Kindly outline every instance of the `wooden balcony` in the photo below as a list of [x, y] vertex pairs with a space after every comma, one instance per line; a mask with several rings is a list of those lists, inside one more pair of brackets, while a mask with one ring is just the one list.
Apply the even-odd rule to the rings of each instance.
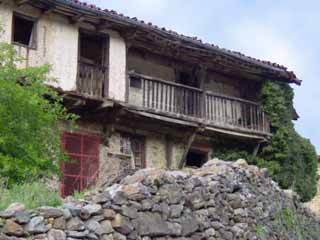
[[170, 115], [177, 118], [187, 118], [191, 120], [199, 121], [212, 126], [230, 130], [241, 131], [268, 135], [270, 132], [269, 123], [266, 116], [262, 110], [261, 106], [257, 103], [243, 99], [222, 95], [192, 87], [187, 86], [164, 80], [135, 73], [130, 73], [129, 104], [137, 106], [161, 114]]
[[78, 92], [83, 95], [90, 97], [97, 98], [102, 98], [103, 96], [104, 84], [106, 80], [106, 78], [107, 68], [103, 66], [95, 64], [89, 63], [82, 61], [79, 61], [78, 64], [77, 88]]

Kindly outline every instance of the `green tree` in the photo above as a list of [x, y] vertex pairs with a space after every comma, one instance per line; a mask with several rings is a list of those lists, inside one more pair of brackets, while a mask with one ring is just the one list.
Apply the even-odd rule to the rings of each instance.
[[271, 128], [273, 135], [268, 145], [263, 148], [259, 156], [268, 162], [275, 161], [280, 165], [280, 169], [273, 174], [273, 178], [284, 188], [292, 188], [301, 196], [302, 201], [308, 201], [316, 194], [317, 186], [317, 154], [315, 148], [309, 140], [304, 138], [297, 133], [292, 122], [293, 112], [293, 101], [294, 95], [293, 90], [288, 84], [268, 81], [264, 83], [264, 84], [261, 94], [262, 103], [264, 110], [267, 114], [271, 123]]
[[46, 81], [53, 80], [48, 78], [48, 73], [50, 69], [49, 65], [37, 67], [32, 67], [18, 68], [18, 64], [22, 62], [22, 60], [11, 45], [4, 43], [0, 43], [0, 176], [7, 179], [9, 186], [13, 184], [32, 180], [39, 177], [58, 172], [60, 159], [64, 159], [60, 144], [60, 136], [59, 123], [64, 120], [73, 121], [75, 116], [68, 113], [62, 105], [62, 97], [57, 92], [45, 85]]

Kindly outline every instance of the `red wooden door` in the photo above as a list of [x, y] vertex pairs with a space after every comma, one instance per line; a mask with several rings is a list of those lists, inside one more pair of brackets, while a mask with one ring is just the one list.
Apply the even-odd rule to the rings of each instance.
[[64, 151], [69, 155], [69, 160], [62, 162], [61, 167], [62, 172], [61, 191], [61, 195], [64, 197], [71, 195], [76, 191], [82, 191], [86, 188], [92, 186], [95, 182], [98, 176], [99, 170], [99, 151], [100, 139], [98, 136], [85, 134], [75, 133], [71, 133], [65, 132], [62, 137], [62, 144]]

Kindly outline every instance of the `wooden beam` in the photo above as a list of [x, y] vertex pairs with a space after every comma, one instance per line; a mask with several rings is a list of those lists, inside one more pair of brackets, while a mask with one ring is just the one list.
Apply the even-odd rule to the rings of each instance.
[[191, 135], [188, 139], [188, 141], [186, 145], [185, 144], [185, 148], [180, 162], [178, 167], [180, 168], [178, 169], [182, 169], [185, 166], [186, 160], [187, 155], [195, 138], [198, 133], [202, 128], [201, 129], [200, 127], [196, 129]]
[[15, 3], [16, 1], [16, 5], [21, 6], [21, 5], [30, 3], [32, 0], [16, 0]]
[[97, 32], [100, 32], [109, 28], [113, 25], [111, 22], [104, 19], [101, 19], [99, 23], [99, 24], [96, 25], [95, 28]]
[[131, 43], [128, 39], [126, 42], [126, 61], [125, 78], [125, 102], [128, 103], [129, 103], [129, 99], [130, 83], [130, 76], [128, 71], [129, 61], [128, 63], [129, 50], [131, 46]]
[[50, 14], [51, 13], [56, 9], [56, 5], [49, 5], [44, 9], [42, 11], [42, 15]]
[[78, 14], [80, 15], [76, 15], [70, 18], [70, 23], [74, 24], [84, 21], [85, 17], [85, 15], [83, 14]]
[[110, 100], [105, 100], [98, 109], [99, 111], [102, 110], [113, 107], [114, 106], [114, 102]]
[[256, 157], [260, 149], [261, 145], [260, 141], [255, 147], [253, 151], [253, 156]]
[[256, 133], [248, 133], [237, 130], [235, 130], [229, 129], [231, 130], [220, 128], [222, 127], [208, 126], [206, 128], [206, 132], [218, 133], [236, 137], [241, 138], [261, 140], [262, 142], [266, 142], [268, 141], [268, 137], [272, 136], [270, 135], [263, 135]]

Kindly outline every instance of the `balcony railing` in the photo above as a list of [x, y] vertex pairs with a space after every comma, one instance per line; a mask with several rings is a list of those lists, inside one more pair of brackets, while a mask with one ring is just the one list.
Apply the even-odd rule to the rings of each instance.
[[213, 93], [209, 92], [206, 92], [206, 100], [205, 105], [206, 109], [205, 113], [206, 113], [205, 117], [209, 122], [219, 126], [232, 128], [236, 128], [249, 130], [257, 132], [268, 133], [270, 132], [269, 123], [265, 114], [262, 110], [261, 106], [257, 103], [250, 101], [246, 100]]
[[258, 103], [238, 98], [231, 97], [214, 93], [164, 80], [135, 73], [130, 73], [130, 80], [129, 103], [135, 105], [161, 113], [172, 115], [179, 117], [184, 117], [203, 120], [206, 124], [228, 129], [243, 130], [252, 132], [268, 134], [270, 132], [268, 120], [261, 107]]
[[107, 68], [103, 66], [79, 61], [78, 66], [77, 88], [79, 93], [87, 96], [101, 98], [103, 95], [104, 83], [105, 83]]

